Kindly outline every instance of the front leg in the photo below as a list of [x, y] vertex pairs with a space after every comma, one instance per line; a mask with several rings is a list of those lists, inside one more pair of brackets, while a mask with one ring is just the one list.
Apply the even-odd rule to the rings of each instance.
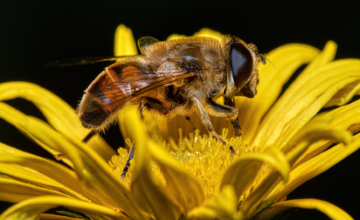
[[[235, 136], [241, 136], [241, 131], [240, 133], [241, 128], [238, 121], [238, 109], [234, 108], [235, 104], [233, 103], [231, 99], [226, 99], [225, 97], [225, 103], [226, 105], [222, 105], [217, 103], [211, 99], [208, 100], [209, 105], [213, 111], [211, 114], [211, 115], [219, 117], [225, 117], [230, 121], [234, 128], [235, 134]], [[231, 106], [227, 106], [227, 105], [229, 105]]]
[[[200, 117], [203, 124], [207, 127], [208, 131], [208, 132], [212, 133], [215, 137], [225, 145], [226, 145], [226, 142], [215, 132], [212, 124], [209, 117], [201, 103], [195, 96], [192, 96], [191, 98], [194, 104], [197, 108], [199, 111], [201, 117]], [[231, 145], [229, 148], [231, 152], [231, 154], [234, 154], [235, 152], [234, 148]]]
[[[209, 133], [211, 133], [220, 141], [225, 145], [226, 145], [226, 142], [215, 132], [212, 124], [209, 117], [201, 103], [195, 96], [192, 96], [191, 98], [194, 104], [197, 108], [199, 111], [201, 117], [200, 117], [202, 122], [206, 127]], [[230, 149], [233, 151], [232, 146]]]
[[[236, 114], [236, 118], [229, 119], [229, 120], [233, 126], [234, 127], [235, 135], [237, 136], [241, 136], [242, 133], [239, 131], [241, 131], [241, 127], [238, 120], [238, 114]], [[237, 110], [235, 107], [235, 98], [233, 102], [233, 99], [227, 98], [225, 96], [225, 105], [229, 106], [236, 109]]]

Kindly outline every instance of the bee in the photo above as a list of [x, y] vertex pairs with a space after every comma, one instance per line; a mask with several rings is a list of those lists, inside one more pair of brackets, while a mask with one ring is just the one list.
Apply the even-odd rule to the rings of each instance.
[[[189, 120], [189, 116], [194, 110], [198, 113], [204, 127], [225, 145], [226, 143], [214, 130], [209, 115], [227, 118], [234, 128], [235, 136], [241, 136], [241, 128], [238, 121], [238, 110], [235, 106], [234, 96], [244, 96], [252, 99], [257, 93], [256, 88], [259, 82], [258, 75], [258, 62], [266, 63], [264, 55], [260, 54], [254, 44], [248, 44], [234, 36], [223, 36], [220, 41], [214, 38], [200, 36], [202, 37], [189, 37], [161, 42], [152, 37], [143, 37], [138, 40], [138, 44], [141, 54], [134, 56], [127, 57], [107, 67], [87, 88], [78, 108], [78, 117], [84, 127], [92, 129], [93, 133], [101, 131], [114, 121], [117, 112], [127, 105], [138, 105], [140, 115], [143, 119], [145, 110], [171, 118], [177, 115], [183, 116]], [[222, 96], [225, 101], [223, 105], [213, 101]]]

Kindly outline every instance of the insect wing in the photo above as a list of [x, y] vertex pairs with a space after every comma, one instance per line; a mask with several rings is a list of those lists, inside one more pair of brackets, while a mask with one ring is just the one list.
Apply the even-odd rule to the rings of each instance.
[[101, 62], [107, 62], [116, 61], [120, 59], [129, 57], [130, 56], [136, 56], [134, 55], [129, 55], [127, 56], [110, 56], [90, 57], [84, 57], [76, 58], [61, 60], [56, 60], [56, 61], [45, 64], [45, 68], [50, 68], [67, 67], [72, 66], [87, 65], [96, 63]]
[[141, 37], [138, 41], [138, 46], [142, 54], [144, 54], [144, 49], [146, 46], [150, 46], [150, 45], [158, 42], [160, 41], [155, 38], [148, 36], [144, 36], [146, 37]]
[[119, 78], [115, 81], [110, 81], [100, 86], [94, 90], [88, 91], [92, 98], [100, 104], [101, 108], [106, 109], [112, 112], [116, 110], [122, 106], [128, 101], [132, 99], [136, 98], [147, 92], [170, 84], [174, 82], [185, 78], [194, 76], [194, 72], [188, 73], [182, 69], [170, 70], [164, 71], [153, 74], [145, 74], [137, 68], [132, 66], [128, 70], [124, 70], [124, 77]]

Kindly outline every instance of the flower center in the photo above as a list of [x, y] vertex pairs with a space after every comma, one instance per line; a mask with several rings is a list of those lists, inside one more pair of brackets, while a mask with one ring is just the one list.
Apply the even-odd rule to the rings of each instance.
[[[189, 137], [182, 137], [182, 129], [179, 127], [179, 139], [177, 142], [172, 138], [167, 142], [155, 137], [153, 140], [157, 140], [158, 144], [165, 148], [169, 153], [170, 156], [179, 162], [182, 166], [196, 177], [203, 189], [206, 197], [210, 198], [219, 192], [222, 176], [231, 163], [242, 156], [251, 154], [251, 150], [242, 144], [241, 137], [233, 137], [227, 139], [228, 130], [224, 128], [221, 136], [228, 144], [224, 145], [210, 134], [210, 135], [199, 135], [199, 130], [189, 134]], [[119, 176], [121, 176], [126, 162], [128, 158], [128, 151], [123, 148], [119, 148], [118, 155], [113, 156], [110, 165]], [[155, 162], [152, 162], [152, 174], [164, 185], [166, 185], [166, 181], [159, 168]], [[130, 184], [133, 164], [136, 163], [136, 153], [134, 158], [131, 162], [131, 166], [124, 181], [128, 184]], [[236, 152], [235, 154], [231, 154], [229, 147], [232, 146]], [[128, 138], [126, 142], [131, 147], [131, 143]]]

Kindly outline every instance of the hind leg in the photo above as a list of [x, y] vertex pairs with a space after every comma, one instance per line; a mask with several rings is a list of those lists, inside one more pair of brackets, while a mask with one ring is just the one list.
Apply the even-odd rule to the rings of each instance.
[[88, 143], [89, 140], [94, 136], [100, 132], [96, 131], [94, 131], [94, 130], [90, 132], [82, 141], [82, 142], [87, 143]]
[[[169, 110], [167, 109], [163, 103], [156, 99], [147, 97], [141, 97], [140, 100], [139, 109], [141, 118], [144, 119], [143, 112], [144, 114], [144, 109], [146, 108], [150, 110], [155, 110], [161, 114], [165, 115], [166, 114], [167, 114]], [[125, 179], [127, 173], [129, 168], [130, 168], [130, 160], [133, 159], [134, 155], [134, 145], [132, 145], [129, 151], [129, 156], [122, 173], [121, 178], [124, 179]]]
[[130, 160], [133, 159], [134, 153], [134, 146], [133, 143], [129, 151], [129, 156], [122, 173], [121, 178], [124, 180], [128, 171], [128, 170], [130, 167]]

